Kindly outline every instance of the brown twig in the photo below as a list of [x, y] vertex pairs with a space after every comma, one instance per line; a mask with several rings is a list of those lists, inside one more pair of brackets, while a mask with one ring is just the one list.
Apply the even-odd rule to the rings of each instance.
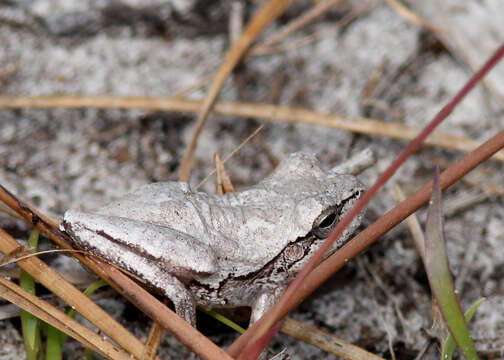
[[24, 249], [26, 250], [19, 252], [21, 253], [15, 255], [11, 253], [6, 255], [0, 259], [0, 267], [2, 267], [19, 261], [24, 259], [45, 254], [61, 252], [68, 253], [76, 252], [85, 253], [85, 252], [81, 250], [63, 249], [55, 249], [40, 251], [33, 253], [32, 254], [31, 249]]
[[194, 154], [199, 136], [209, 113], [218, 97], [221, 88], [224, 82], [233, 69], [238, 63], [251, 44], [262, 30], [273, 20], [285, 11], [293, 0], [270, 0], [267, 4], [262, 7], [250, 22], [236, 43], [231, 48], [228, 52], [223, 62], [212, 81], [211, 86], [199, 111], [198, 120], [190, 141], [186, 149], [181, 165], [179, 176], [179, 181], [188, 181], [192, 167]]
[[246, 56], [252, 56], [262, 54], [270, 48], [274, 44], [279, 42], [292, 33], [298, 30], [312, 21], [337, 4], [342, 0], [326, 0], [324, 1], [316, 2], [314, 6], [304, 13], [292, 21], [282, 29], [263, 42], [254, 46]]
[[[155, 358], [158, 349], [161, 343], [162, 337], [164, 332], [162, 327], [155, 321], [154, 324], [150, 329], [144, 350], [141, 360], [151, 360]], [[166, 306], [169, 300], [165, 300], [164, 303]]]

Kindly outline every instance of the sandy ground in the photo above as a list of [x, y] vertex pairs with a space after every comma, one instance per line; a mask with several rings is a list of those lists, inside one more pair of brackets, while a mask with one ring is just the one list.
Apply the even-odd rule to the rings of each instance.
[[[426, 28], [410, 23], [383, 2], [373, 1], [368, 9], [343, 28], [334, 24], [364, 3], [345, 1], [280, 44], [289, 49], [251, 59], [237, 69], [222, 91], [221, 100], [268, 103], [417, 126], [425, 125], [471, 76], [470, 59], [478, 58], [477, 66], [504, 40], [504, 24], [495, 20], [501, 5], [496, 1], [469, 1], [464, 6], [446, 2], [446, 7], [432, 10], [417, 4], [414, 10], [438, 26], [451, 26], [439, 41]], [[39, 95], [63, 94], [153, 96], [170, 96], [217, 70], [229, 45], [228, 22], [232, 1], [90, 1], [27, 0], [23, 1], [0, 1], [0, 94]], [[154, 181], [175, 180], [183, 153], [194, 127], [195, 114], [130, 110], [101, 110], [91, 109], [0, 110], [0, 183], [50, 215], [59, 216], [68, 208], [93, 209], [142, 184]], [[432, 321], [429, 289], [424, 270], [407, 227], [402, 224], [351, 263], [291, 315], [386, 358], [409, 359], [414, 359], [430, 342], [427, 331]], [[478, 349], [483, 356], [504, 359], [504, 234], [502, 197], [494, 192], [470, 205], [447, 212], [445, 228], [448, 251], [460, 301], [464, 310], [481, 296], [487, 297], [470, 326]], [[378, 162], [359, 177], [369, 186], [405, 145], [404, 141], [317, 126], [267, 121], [259, 137], [238, 153], [226, 166], [237, 189], [255, 183], [266, 175], [272, 167], [268, 153], [279, 159], [294, 151], [312, 151], [328, 167], [369, 146], [376, 154]], [[486, 88], [479, 86], [457, 109], [439, 130], [479, 141], [484, 141], [503, 128], [501, 64]], [[198, 144], [191, 184], [196, 185], [212, 168], [213, 152], [228, 154], [263, 121], [258, 119], [211, 115]], [[399, 184], [408, 195], [432, 177], [435, 164], [445, 167], [463, 156], [457, 151], [426, 146], [413, 156], [369, 206], [364, 226], [372, 222], [395, 204], [390, 191], [393, 184]], [[502, 192], [503, 164], [490, 160], [447, 192], [445, 206], [453, 209], [457, 202], [480, 195], [492, 187]], [[114, 295], [100, 304], [111, 310], [143, 340], [151, 323]], [[20, 359], [23, 352], [18, 321], [0, 321], [0, 359]], [[313, 347], [279, 335], [274, 347], [289, 346], [294, 359], [334, 358]], [[159, 355], [164, 359], [191, 358], [190, 354], [172, 338], [165, 336]], [[309, 1], [297, 1], [285, 15], [265, 31], [267, 37], [311, 6]], [[205, 319], [200, 328], [220, 345], [229, 344], [234, 335]], [[14, 231], [26, 231], [23, 225], [1, 215], [0, 225]], [[423, 358], [439, 358], [439, 345], [433, 342]], [[255, 12], [256, 5], [246, 2], [244, 9], [247, 20]], [[369, 95], [364, 90], [377, 72], [377, 85]], [[319, 36], [303, 46], [293, 44], [314, 33]], [[206, 89], [193, 91], [189, 98], [202, 99]], [[213, 179], [203, 189], [213, 191]], [[425, 220], [424, 211], [419, 212], [420, 221]]]

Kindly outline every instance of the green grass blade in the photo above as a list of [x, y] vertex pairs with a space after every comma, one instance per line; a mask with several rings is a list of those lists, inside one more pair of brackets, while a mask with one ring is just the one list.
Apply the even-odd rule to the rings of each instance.
[[441, 205], [441, 191], [439, 181], [439, 169], [436, 168], [431, 199], [427, 215], [425, 242], [425, 265], [431, 289], [437, 301], [440, 311], [449, 330], [466, 359], [471, 360], [476, 360], [478, 357], [457, 298], [454, 290], [454, 286], [450, 271], [446, 253]]
[[92, 360], [94, 356], [94, 352], [91, 349], [87, 348], [86, 348], [83, 355], [78, 359], [81, 360]]
[[[22, 310], [21, 313], [21, 320], [22, 330], [27, 360], [36, 360], [41, 349], [40, 320], [29, 312]], [[33, 279], [30, 275], [23, 271], [21, 274], [20, 284], [24, 289], [33, 293], [35, 292], [35, 283]]]
[[[89, 296], [102, 287], [108, 285], [105, 281], [101, 280], [98, 280], [90, 285], [84, 292], [85, 296]], [[73, 318], [75, 317], [76, 311], [73, 309], [71, 309], [67, 311], [67, 315]]]
[[47, 331], [46, 354], [46, 360], [62, 360], [62, 352], [61, 331], [52, 326], [48, 324], [47, 327]]
[[198, 306], [198, 310], [199, 310], [213, 317], [217, 320], [238, 332], [241, 334], [245, 332], [247, 330], [242, 327], [226, 317], [212, 310], [207, 309], [201, 306]]
[[[27, 360], [36, 360], [41, 352], [40, 320], [29, 312], [22, 310], [21, 313], [21, 322]], [[35, 281], [28, 273], [23, 270], [20, 277], [20, 286], [24, 289], [32, 294], [35, 294]], [[33, 248], [32, 252], [34, 252], [38, 244], [39, 231], [35, 229], [32, 232], [28, 241], [28, 245]]]
[[[445, 340], [442, 349], [441, 360], [449, 360], [451, 359], [456, 346], [455, 340], [450, 333]], [[480, 298], [465, 312], [464, 317], [467, 324], [469, 323], [475, 314], [477, 309], [485, 300], [485, 298]]]
[[[84, 292], [85, 296], [89, 296], [97, 290], [102, 287], [108, 285], [105, 281], [101, 280], [100, 280], [91, 284]], [[62, 348], [63, 344], [64, 344], [68, 337], [68, 335], [54, 328], [55, 332], [54, 334], [57, 334], [57, 340], [59, 344], [59, 347]], [[70, 309], [67, 311], [67, 315], [71, 317], [71, 318], [75, 318], [76, 312], [74, 309]], [[93, 354], [92, 356], [93, 351], [89, 350], [91, 352], [91, 356], [88, 358], [92, 358]]]

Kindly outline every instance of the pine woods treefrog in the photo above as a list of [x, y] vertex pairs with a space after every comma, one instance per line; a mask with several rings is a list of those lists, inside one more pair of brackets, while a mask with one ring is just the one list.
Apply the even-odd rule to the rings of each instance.
[[[280, 162], [275, 171], [256, 185], [244, 190], [219, 196], [193, 191], [185, 182], [164, 182], [145, 185], [93, 213], [70, 210], [65, 213], [62, 227], [74, 240], [77, 246], [100, 256], [137, 275], [169, 298], [174, 304], [176, 312], [194, 326], [196, 304], [214, 308], [248, 306], [252, 308], [251, 323], [257, 321], [275, 302], [289, 283], [329, 234], [339, 220], [353, 205], [364, 191], [364, 187], [354, 176], [337, 173], [342, 167], [324, 171], [314, 156], [304, 153], [295, 153]], [[360, 223], [362, 213], [347, 229], [335, 245], [333, 251], [342, 246]]]

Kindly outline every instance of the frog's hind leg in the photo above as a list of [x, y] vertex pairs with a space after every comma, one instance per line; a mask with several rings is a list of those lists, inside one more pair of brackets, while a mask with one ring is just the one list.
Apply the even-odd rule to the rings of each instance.
[[[185, 276], [184, 280], [190, 280], [193, 268], [183, 264], [184, 258], [181, 254], [186, 250], [186, 254], [190, 255], [190, 251], [205, 253], [206, 248], [196, 243], [188, 250], [182, 246], [170, 246], [176, 241], [181, 242], [185, 239], [180, 237], [173, 239], [173, 237], [179, 235], [168, 228], [117, 217], [89, 214], [80, 214], [76, 212], [67, 212], [62, 226], [68, 234], [72, 236], [75, 243], [91, 253], [98, 255], [138, 276], [150, 286], [156, 288], [170, 299], [174, 304], [176, 313], [195, 327], [195, 303], [192, 295], [185, 285], [176, 275]], [[211, 269], [214, 265], [211, 255], [199, 261], [200, 269]], [[155, 254], [156, 250], [162, 255]]]
[[[257, 296], [252, 304], [252, 311], [250, 320], [249, 327], [257, 321], [273, 306], [283, 293], [286, 287], [282, 286], [278, 286], [278, 287], [271, 289], [266, 290], [262, 292]], [[269, 359], [274, 360], [284, 360], [290, 359], [289, 353], [282, 351], [280, 353]], [[265, 350], [259, 355], [258, 360], [264, 360], [268, 359], [268, 352]]]

